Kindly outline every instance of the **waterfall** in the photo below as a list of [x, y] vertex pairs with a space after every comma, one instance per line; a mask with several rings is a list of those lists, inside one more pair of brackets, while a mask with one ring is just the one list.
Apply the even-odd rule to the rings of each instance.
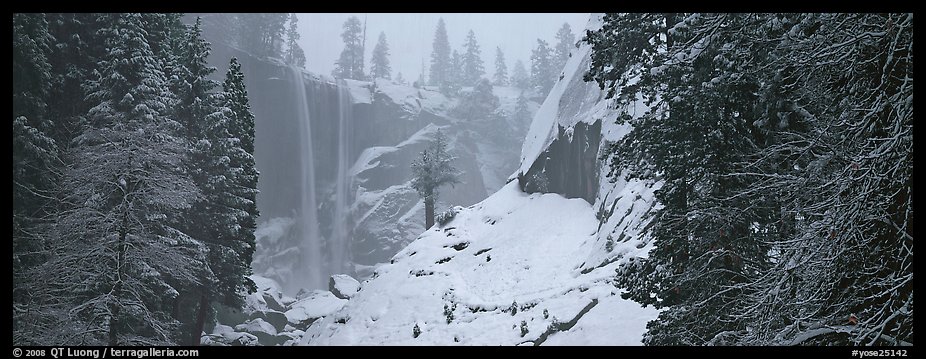
[[296, 221], [298, 230], [297, 235], [301, 237], [300, 249], [302, 265], [296, 268], [302, 273], [296, 273], [293, 279], [296, 285], [310, 289], [317, 289], [326, 288], [327, 283], [323, 278], [322, 268], [321, 243], [318, 226], [317, 205], [315, 193], [315, 169], [311, 127], [310, 119], [305, 87], [301, 70], [294, 66], [290, 66], [294, 90], [297, 119], [299, 123], [300, 136], [298, 156], [301, 164], [301, 180], [298, 188], [301, 194], [301, 203]]
[[333, 225], [331, 239], [331, 249], [330, 274], [336, 274], [345, 273], [352, 274], [352, 268], [348, 265], [350, 260], [349, 256], [350, 250], [350, 234], [347, 227], [349, 214], [348, 207], [350, 200], [348, 192], [351, 186], [351, 178], [348, 174], [350, 164], [351, 124], [351, 97], [347, 83], [343, 80], [338, 83], [338, 103], [339, 107], [338, 116], [338, 155], [336, 183], [335, 213], [333, 215]]

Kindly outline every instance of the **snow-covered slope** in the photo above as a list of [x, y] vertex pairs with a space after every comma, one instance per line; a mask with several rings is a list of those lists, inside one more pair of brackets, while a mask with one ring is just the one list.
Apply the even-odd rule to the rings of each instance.
[[585, 260], [597, 251], [596, 236], [597, 221], [592, 207], [582, 199], [568, 199], [556, 194], [524, 194], [513, 181], [483, 202], [460, 210], [452, 220], [442, 226], [432, 227], [394, 257], [392, 263], [377, 267], [374, 278], [363, 283], [361, 289], [340, 311], [317, 322], [307, 329], [301, 344], [316, 345], [412, 345], [449, 344], [478, 345], [563, 344], [638, 345], [646, 322], [656, 316], [656, 311], [621, 299], [618, 290], [611, 284], [616, 262], [585, 271]]
[[[609, 165], [599, 159], [608, 144], [626, 134], [630, 128], [613, 123], [619, 114], [639, 115], [647, 109], [639, 102], [628, 108], [616, 108], [594, 84], [581, 80], [589, 64], [590, 47], [583, 44], [571, 54], [561, 77], [535, 115], [521, 151], [521, 165], [501, 190], [473, 206], [461, 208], [451, 222], [430, 228], [385, 264], [377, 267], [373, 278], [363, 282], [360, 291], [339, 311], [312, 324], [299, 343], [307, 345], [394, 344], [398, 345], [437, 344], [504, 345], [639, 345], [647, 322], [657, 317], [657, 311], [620, 298], [621, 289], [612, 286], [616, 268], [631, 257], [645, 257], [652, 243], [640, 234], [648, 222], [646, 215], [656, 206], [653, 194], [658, 187], [622, 177], [608, 178]], [[588, 28], [600, 27], [600, 16], [592, 16]]]

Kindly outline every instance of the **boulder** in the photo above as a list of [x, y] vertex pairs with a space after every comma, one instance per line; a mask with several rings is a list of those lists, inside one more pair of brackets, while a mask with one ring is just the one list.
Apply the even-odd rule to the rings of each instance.
[[278, 311], [270, 310], [255, 312], [250, 315], [249, 319], [260, 319], [272, 325], [277, 332], [284, 330], [284, 329], [288, 322], [287, 316], [283, 313]]
[[348, 299], [360, 291], [360, 284], [356, 279], [344, 274], [330, 276], [329, 283], [329, 289], [332, 294], [341, 299]]
[[285, 306], [272, 294], [268, 292], [263, 292], [262, 297], [268, 309], [281, 312], [285, 312], [286, 310]]

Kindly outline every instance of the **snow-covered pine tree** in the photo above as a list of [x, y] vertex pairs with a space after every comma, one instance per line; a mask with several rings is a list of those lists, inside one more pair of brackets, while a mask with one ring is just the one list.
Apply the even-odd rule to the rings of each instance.
[[549, 92], [556, 80], [553, 60], [552, 51], [547, 42], [538, 38], [536, 48], [532, 50], [531, 61], [530, 84], [544, 97]]
[[460, 66], [462, 67], [461, 86], [473, 86], [485, 75], [484, 64], [481, 55], [481, 51], [477, 41], [473, 30], [469, 30], [464, 45], [465, 52], [462, 54]]
[[87, 125], [65, 156], [70, 164], [64, 171], [61, 183], [62, 210], [57, 214], [55, 223], [45, 233], [49, 241], [49, 260], [27, 272], [32, 309], [24, 322], [29, 324], [30, 340], [43, 344], [175, 344], [178, 323], [169, 315], [169, 308], [177, 294], [172, 284], [197, 282], [197, 269], [203, 266], [202, 248], [169, 221], [170, 215], [188, 207], [200, 195], [180, 164], [186, 156], [186, 142], [180, 138], [181, 125], [167, 116], [167, 104], [171, 102], [164, 75], [148, 44], [148, 23], [141, 14], [100, 14], [100, 35], [109, 50], [101, 62], [97, 80], [89, 83], [86, 101], [97, 104], [87, 113]]
[[530, 88], [530, 76], [527, 71], [524, 64], [521, 60], [517, 60], [514, 65], [512, 73], [510, 82], [512, 86], [525, 90]]
[[[690, 31], [683, 30], [676, 15], [622, 14], [607, 17], [606, 29], [588, 34], [591, 42], [612, 50], [616, 44], [630, 44], [630, 51], [615, 51], [608, 57], [593, 56], [593, 69], [600, 65], [625, 77], [629, 68], [640, 66], [641, 78], [636, 87], [624, 87], [618, 90], [623, 101], [630, 101], [638, 88], [651, 110], [636, 119], [622, 118], [617, 121], [633, 124], [633, 129], [611, 148], [611, 176], [627, 173], [629, 177], [664, 183], [654, 194], [663, 207], [653, 213], [652, 226], [646, 231], [656, 245], [647, 259], [636, 261], [619, 280], [630, 288], [627, 297], [664, 309], [658, 319], [649, 323], [644, 342], [649, 345], [705, 345], [715, 334], [736, 330], [746, 325], [743, 320], [732, 315], [738, 299], [752, 293], [745, 284], [768, 267], [766, 237], [768, 206], [751, 206], [735, 197], [749, 186], [746, 180], [731, 175], [739, 170], [735, 165], [755, 150], [756, 133], [751, 108], [753, 96], [744, 77], [734, 77], [726, 56], [737, 48], [746, 18], [728, 14], [710, 18], [696, 17], [685, 23]], [[698, 42], [706, 34], [700, 25], [725, 23], [724, 31], [716, 31], [711, 42]], [[678, 45], [668, 47], [668, 51], [659, 51], [659, 40], [665, 39]], [[691, 86], [710, 82], [712, 86]], [[653, 53], [650, 58], [640, 53]]]
[[572, 50], [576, 48], [576, 41], [575, 36], [569, 24], [565, 22], [558, 31], [556, 35], [557, 42], [553, 51], [553, 67], [555, 74], [561, 73], [569, 57]]
[[504, 54], [500, 47], [497, 47], [496, 50], [495, 69], [494, 78], [494, 86], [508, 86], [509, 83], [507, 67], [504, 56]]
[[298, 43], [300, 36], [298, 29], [298, 17], [294, 12], [289, 15], [289, 25], [286, 34], [286, 47], [284, 53], [284, 60], [287, 64], [294, 65], [304, 69], [306, 60], [304, 51]]
[[197, 186], [202, 190], [203, 198], [195, 203], [187, 215], [187, 233], [205, 243], [208, 250], [209, 276], [202, 279], [200, 288], [189, 288], [192, 302], [182, 307], [199, 309], [183, 318], [197, 318], [190, 326], [190, 345], [199, 345], [201, 331], [212, 312], [212, 302], [216, 301], [232, 307], [240, 308], [242, 304], [241, 291], [253, 288], [253, 283], [247, 277], [250, 273], [250, 257], [253, 250], [253, 232], [257, 214], [254, 205], [257, 175], [253, 162], [253, 117], [249, 112], [239, 63], [232, 61], [222, 92], [216, 93], [217, 81], [208, 78], [216, 69], [206, 66], [211, 47], [201, 36], [199, 19], [190, 29], [183, 54], [183, 65], [187, 69], [186, 88], [181, 93], [182, 114], [193, 149], [189, 169]]
[[378, 78], [391, 79], [391, 68], [389, 58], [389, 47], [386, 38], [385, 33], [381, 32], [379, 35], [378, 41], [372, 52], [371, 59], [370, 76], [375, 79]]
[[222, 246], [224, 260], [220, 269], [218, 291], [218, 300], [227, 306], [240, 307], [243, 303], [242, 293], [253, 293], [257, 288], [250, 279], [252, 258], [255, 248], [255, 238], [254, 233], [259, 212], [256, 203], [256, 197], [258, 193], [258, 173], [254, 156], [255, 150], [255, 117], [251, 111], [241, 65], [236, 58], [232, 58], [222, 89], [223, 108], [229, 110], [226, 114], [227, 121], [228, 143], [231, 149], [227, 154], [231, 167], [229, 195], [225, 204], [234, 210], [237, 225], [233, 226], [230, 232], [232, 241], [226, 246]]
[[450, 74], [452, 73], [451, 50], [444, 21], [441, 17], [436, 28], [433, 42], [428, 80], [430, 85], [437, 86], [442, 89], [446, 89], [447, 82], [450, 81]]
[[747, 344], [758, 343], [816, 345], [907, 345], [913, 343], [912, 247], [911, 219], [912, 163], [912, 14], [895, 13], [891, 14], [775, 14], [763, 16], [761, 32], [752, 36], [770, 44], [763, 68], [774, 69], [763, 74], [757, 107], [763, 113], [758, 125], [765, 131], [768, 144], [753, 156], [751, 171], [742, 175], [752, 182], [755, 195], [780, 198], [780, 234], [773, 243], [775, 267], [755, 281], [758, 293], [745, 299], [739, 314], [758, 324], [753, 331], [731, 334], [731, 341]]
[[639, 93], [652, 109], [638, 118], [618, 119], [635, 127], [611, 148], [612, 176], [624, 171], [632, 177], [664, 181], [656, 196], [664, 208], [655, 213], [647, 233], [656, 244], [646, 260], [636, 259], [622, 269], [617, 281], [628, 288], [628, 298], [666, 308], [648, 327], [646, 344], [912, 344], [912, 236], [908, 231], [912, 210], [910, 198], [912, 93], [912, 14], [690, 14], [607, 14], [602, 29], [585, 37], [593, 47], [592, 64], [586, 76], [626, 102]]
[[445, 135], [438, 129], [432, 142], [411, 165], [413, 175], [411, 185], [423, 199], [425, 204], [425, 228], [430, 228], [434, 223], [435, 204], [439, 196], [439, 187], [446, 185], [453, 185], [460, 182], [458, 170], [451, 163], [455, 158], [449, 153], [447, 139]]
[[364, 59], [362, 37], [363, 27], [359, 19], [355, 16], [350, 16], [343, 25], [343, 30], [341, 37], [344, 44], [344, 48], [335, 64], [335, 68], [332, 72], [332, 76], [339, 79], [348, 79], [365, 80], [364, 67]]
[[[13, 204], [13, 292], [14, 302], [20, 302], [25, 294], [19, 284], [23, 270], [41, 262], [43, 249], [42, 238], [36, 235], [38, 227], [47, 221], [49, 199], [53, 196], [57, 175], [55, 169], [59, 165], [57, 144], [51, 134], [54, 124], [49, 117], [47, 104], [54, 77], [48, 58], [55, 40], [49, 32], [47, 19], [44, 14], [13, 14]], [[16, 315], [14, 311], [14, 329]]]

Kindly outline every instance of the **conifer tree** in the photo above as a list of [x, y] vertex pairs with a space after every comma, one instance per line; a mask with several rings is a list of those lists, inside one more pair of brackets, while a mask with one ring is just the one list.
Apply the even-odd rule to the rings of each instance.
[[494, 85], [499, 86], [508, 86], [509, 83], [507, 67], [504, 56], [504, 54], [499, 46], [496, 49], [495, 71], [494, 76]]
[[391, 79], [391, 69], [389, 59], [389, 47], [386, 38], [385, 33], [381, 32], [378, 39], [377, 45], [374, 47], [371, 59], [371, 63], [370, 74], [372, 78], [380, 78]]

